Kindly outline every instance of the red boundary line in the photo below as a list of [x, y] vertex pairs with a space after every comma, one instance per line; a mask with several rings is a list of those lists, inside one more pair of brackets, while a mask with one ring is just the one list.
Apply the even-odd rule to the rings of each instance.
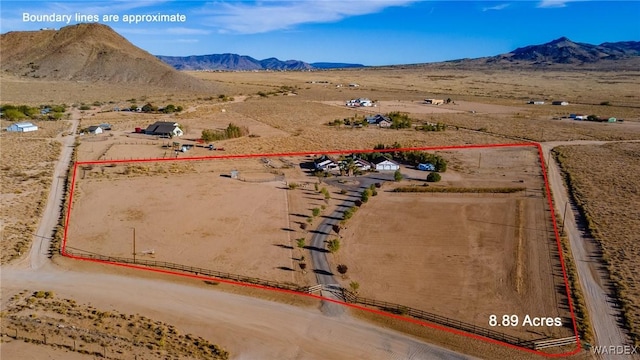
[[[551, 358], [556, 358], [574, 355], [581, 351], [581, 347], [566, 269], [554, 210], [542, 148], [539, 143], [509, 143], [505, 144], [480, 144], [453, 146], [419, 147], [391, 149], [367, 150], [361, 149], [305, 152], [266, 153], [227, 155], [219, 155], [199, 157], [142, 159], [126, 159], [87, 161], [75, 161], [73, 169], [72, 179], [64, 229], [64, 235], [61, 247], [61, 255], [76, 260], [86, 261], [122, 267], [201, 280], [211, 280], [224, 283], [309, 297], [335, 303], [352, 308], [396, 319], [490, 343]], [[211, 277], [181, 273], [173, 271], [87, 258], [68, 254], [66, 250], [69, 223], [73, 200], [78, 165], [157, 162], [178, 161], [190, 161], [224, 159], [236, 159], [262, 157], [280, 157], [303, 156], [319, 154], [343, 154], [406, 151], [433, 151], [496, 148], [509, 148], [511, 147], [533, 147], [537, 148], [545, 186], [545, 190], [549, 206], [564, 279], [566, 292], [577, 346], [575, 350], [566, 353], [550, 354], [510, 344], [478, 335], [434, 324], [419, 320], [385, 312], [312, 294], [303, 293], [289, 290], [266, 287], [261, 285], [245, 283]]]

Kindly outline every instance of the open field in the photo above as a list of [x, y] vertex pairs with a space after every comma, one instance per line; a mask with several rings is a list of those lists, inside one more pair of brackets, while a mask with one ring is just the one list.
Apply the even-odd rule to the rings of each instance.
[[602, 257], [607, 266], [625, 317], [626, 326], [630, 327], [633, 340], [637, 343], [640, 339], [640, 277], [637, 271], [640, 248], [638, 244], [638, 235], [640, 231], [640, 196], [638, 192], [640, 167], [640, 143], [621, 143], [598, 146], [562, 146], [554, 150], [568, 181], [572, 196], [586, 222], [585, 226], [601, 247]]
[[[37, 224], [44, 209], [50, 186], [56, 186], [58, 182], [52, 184], [52, 178], [54, 163], [60, 152], [61, 144], [54, 138], [68, 126], [68, 121], [39, 121], [39, 131], [24, 133], [14, 133], [2, 132], [0, 139], [2, 143], [0, 177], [2, 184], [0, 197], [2, 204], [1, 210], [2, 232], [2, 239], [0, 243], [1, 262], [5, 263], [25, 253], [31, 243], [31, 239], [36, 230]], [[3, 120], [2, 128], [11, 124]]]
[[[114, 167], [106, 165], [86, 165], [78, 169], [77, 187], [74, 193], [74, 206], [69, 229], [68, 249], [119, 257], [133, 257], [133, 228], [136, 232], [136, 253], [139, 258], [170, 262], [276, 281], [294, 283], [302, 286], [312, 284], [312, 274], [303, 274], [298, 267], [298, 261], [303, 249], [296, 250], [295, 239], [309, 235], [300, 228], [312, 215], [311, 209], [316, 207], [327, 212], [335, 208], [335, 201], [325, 201], [311, 190], [318, 180], [307, 176], [287, 159], [256, 159], [212, 160], [196, 162], [147, 163], [119, 165]], [[303, 187], [295, 191], [289, 190], [287, 183], [295, 183]], [[239, 179], [229, 178], [232, 170], [239, 171]]]
[[[396, 184], [388, 183], [346, 223], [342, 238], [342, 248], [332, 257], [334, 265], [345, 264], [349, 269], [342, 283], [346, 288], [351, 281], [359, 282], [361, 296], [400, 304], [487, 327], [490, 315], [516, 314], [520, 317], [535, 316], [561, 317], [564, 327], [517, 327], [500, 329], [517, 336], [534, 338], [544, 336], [562, 337], [572, 335], [572, 326], [563, 289], [563, 280], [547, 207], [541, 192], [540, 170], [536, 171], [535, 151], [529, 149], [482, 149], [445, 152], [447, 157], [456, 156], [451, 170], [442, 174], [443, 181], [431, 187], [505, 187], [517, 183], [528, 190], [513, 194], [436, 194], [391, 192], [392, 188], [420, 183], [406, 180]], [[484, 162], [479, 169], [477, 160], [481, 151]]]

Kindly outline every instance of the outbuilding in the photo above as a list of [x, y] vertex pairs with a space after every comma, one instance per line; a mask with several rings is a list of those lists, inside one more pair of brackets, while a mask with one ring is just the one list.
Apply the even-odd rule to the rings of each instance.
[[384, 157], [380, 157], [371, 162], [375, 165], [375, 170], [382, 171], [395, 171], [400, 169], [400, 165], [394, 161], [386, 158]]
[[7, 128], [7, 131], [14, 132], [24, 132], [37, 131], [38, 127], [30, 122], [22, 122], [18, 123], [15, 123], [11, 125]]

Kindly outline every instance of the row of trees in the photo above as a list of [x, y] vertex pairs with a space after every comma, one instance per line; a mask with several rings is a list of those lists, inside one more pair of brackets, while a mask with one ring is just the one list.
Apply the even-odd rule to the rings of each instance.
[[225, 130], [220, 130], [204, 129], [201, 134], [201, 139], [208, 143], [214, 141], [218, 141], [228, 139], [237, 138], [249, 135], [249, 128], [242, 126], [238, 126], [232, 123], [231, 122]]
[[10, 105], [9, 104], [0, 106], [0, 111], [2, 114], [2, 118], [12, 121], [16, 121], [29, 119], [34, 120], [57, 120], [62, 118], [67, 109], [66, 104], [56, 105], [41, 105], [37, 107], [34, 107], [26, 105]]

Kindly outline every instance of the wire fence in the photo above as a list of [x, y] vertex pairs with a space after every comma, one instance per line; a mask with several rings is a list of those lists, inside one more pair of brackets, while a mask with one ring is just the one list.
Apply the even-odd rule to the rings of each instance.
[[[499, 341], [518, 346], [533, 349], [536, 342], [551, 339], [547, 337], [531, 340], [527, 340], [501, 332], [435, 314], [398, 304], [361, 297], [347, 289], [334, 287], [332, 292], [346, 302], [356, 304], [374, 307], [383, 311], [399, 315], [409, 316], [436, 324]], [[150, 267], [174, 270], [250, 284], [302, 293], [311, 293], [314, 287], [300, 286], [296, 284], [279, 282], [196, 267], [162, 261], [116, 257], [82, 252], [76, 252], [67, 250], [66, 254], [80, 258], [99, 260], [107, 262], [141, 265]]]

